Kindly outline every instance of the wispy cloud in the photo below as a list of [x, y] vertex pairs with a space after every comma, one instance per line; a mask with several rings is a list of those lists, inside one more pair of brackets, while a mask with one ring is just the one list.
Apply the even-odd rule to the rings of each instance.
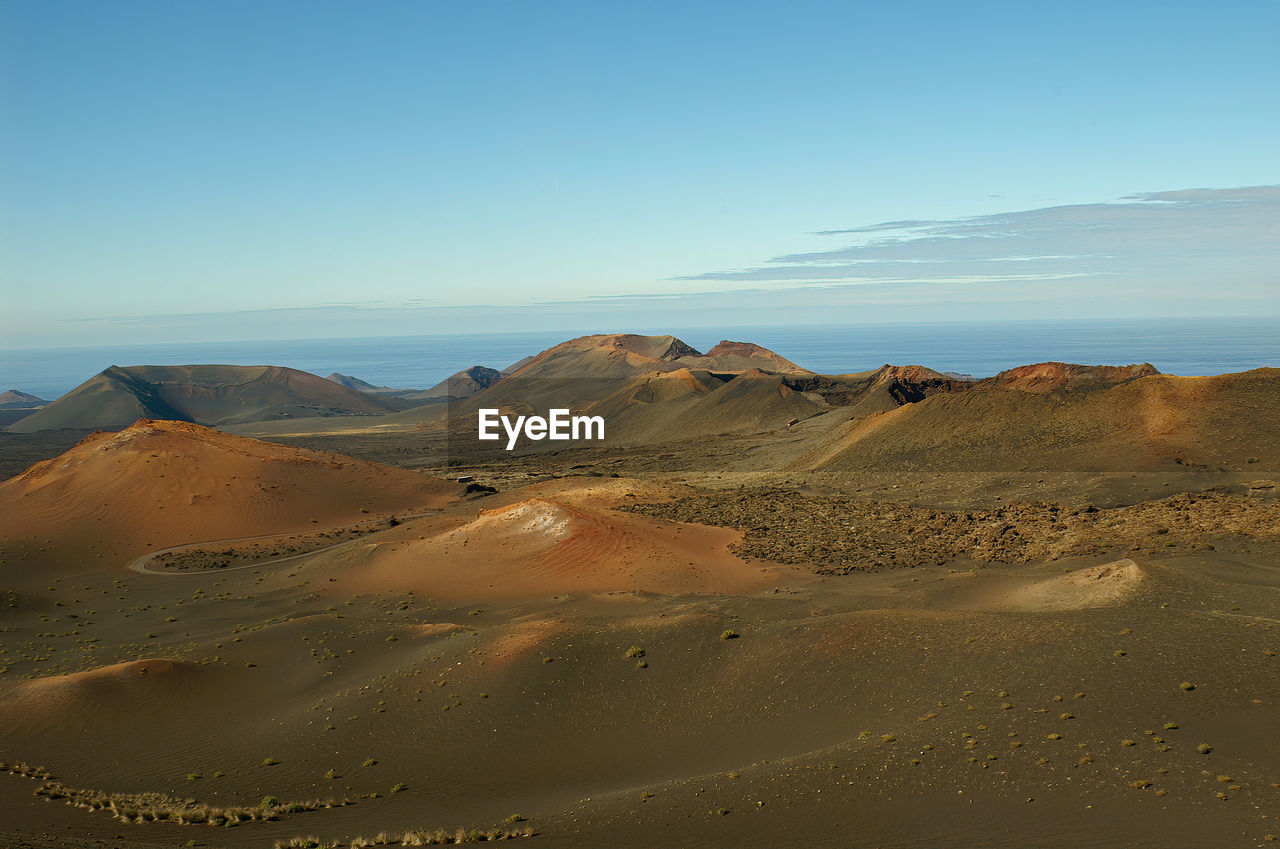
[[1056, 281], [1115, 277], [1156, 287], [1245, 284], [1268, 280], [1280, 284], [1280, 185], [1230, 189], [1193, 189], [1135, 194], [1111, 203], [1061, 206], [949, 220], [896, 221], [819, 231], [820, 236], [846, 237], [841, 245], [825, 250], [777, 256], [753, 268], [707, 272], [678, 278], [683, 280], [772, 283], [776, 285], [811, 285], [819, 283], [846, 285], [912, 282], [970, 282]]
[[63, 316], [55, 325], [13, 328], [10, 345], [38, 347], [59, 334], [80, 344], [113, 344], [123, 332], [156, 340], [304, 338], [470, 332], [554, 330], [571, 334], [599, 331], [601, 327], [665, 329], [692, 324], [761, 325], [845, 323], [1172, 316], [1280, 316], [1280, 185], [1237, 189], [1191, 189], [1135, 194], [1110, 203], [1053, 207], [958, 219], [893, 221], [822, 231], [834, 244], [830, 249], [777, 256], [752, 268], [681, 276], [679, 289], [587, 294], [574, 298], [528, 296], [519, 302], [452, 304], [430, 297], [342, 302], [306, 307], [177, 314], [115, 315], [79, 320]]

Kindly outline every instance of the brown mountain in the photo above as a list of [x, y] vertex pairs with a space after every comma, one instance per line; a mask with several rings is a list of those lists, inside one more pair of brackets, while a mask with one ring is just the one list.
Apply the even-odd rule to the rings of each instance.
[[652, 372], [689, 368], [736, 373], [756, 369], [775, 372], [809, 373], [804, 369], [775, 353], [752, 343], [723, 341], [705, 354], [672, 335], [644, 336], [632, 334], [601, 334], [575, 338], [548, 349], [530, 359], [509, 375], [518, 379], [531, 377], [544, 378], [572, 377], [581, 378], [608, 378], [629, 377]]
[[676, 361], [685, 355], [701, 356], [695, 349], [673, 336], [641, 336], [633, 334], [599, 334], [572, 339], [541, 352], [509, 375], [511, 379], [594, 378], [604, 379], [628, 377], [652, 371], [674, 370], [681, 367]]
[[982, 388], [996, 387], [1040, 393], [1062, 391], [1085, 391], [1107, 387], [1161, 373], [1150, 363], [1122, 366], [1093, 366], [1055, 362], [1046, 362], [1012, 368], [979, 382]]
[[806, 374], [810, 372], [774, 352], [753, 343], [723, 340], [704, 355], [688, 354], [680, 357], [679, 361], [693, 367], [717, 371], [741, 372], [753, 369], [782, 373], [801, 373]]
[[408, 397], [421, 398], [422, 400], [444, 398], [467, 398], [477, 394], [493, 385], [503, 378], [503, 373], [495, 369], [477, 365], [453, 374], [433, 387]]
[[10, 389], [0, 394], [0, 409], [33, 409], [44, 405], [48, 402], [36, 396], [16, 390]]
[[217, 425], [313, 416], [385, 414], [395, 408], [380, 399], [306, 372], [275, 366], [190, 365], [186, 366], [112, 366], [35, 413], [10, 426], [11, 431], [23, 433], [62, 428], [122, 428], [141, 418], [165, 419]]
[[1109, 471], [1146, 469], [1175, 464], [1212, 468], [1241, 468], [1259, 462], [1272, 469], [1280, 459], [1280, 369], [1266, 368], [1211, 377], [1185, 377], [1151, 374], [1130, 379], [1124, 369], [1114, 373], [1119, 381], [1106, 386], [1095, 374], [1073, 388], [1070, 376], [1028, 377], [1007, 382], [985, 381], [860, 415], [844, 417], [815, 438], [804, 464], [811, 469], [916, 468], [982, 471], [1023, 468]]

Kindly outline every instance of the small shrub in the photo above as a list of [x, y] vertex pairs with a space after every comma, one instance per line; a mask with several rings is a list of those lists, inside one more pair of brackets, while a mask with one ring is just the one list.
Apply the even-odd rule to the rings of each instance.
[[738, 639], [740, 635], [735, 630], [727, 629], [721, 633], [720, 638], [722, 640]]
[[645, 649], [632, 645], [627, 651], [623, 657], [629, 659], [636, 658], [640, 658], [644, 657], [646, 653]]

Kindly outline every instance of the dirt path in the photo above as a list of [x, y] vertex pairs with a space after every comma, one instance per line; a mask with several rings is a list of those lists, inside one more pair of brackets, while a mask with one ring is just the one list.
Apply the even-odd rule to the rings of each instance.
[[[278, 564], [325, 552], [361, 541], [363, 536], [304, 552], [236, 566], [185, 571], [152, 569], [147, 565], [155, 558], [162, 555], [185, 550], [211, 547], [263, 540], [284, 539], [299, 535], [296, 533], [283, 534], [273, 534], [187, 543], [155, 550], [141, 556], [128, 563], [128, 569], [141, 574], [173, 576], [195, 576], [224, 573], [231, 571]], [[440, 511], [429, 511], [402, 517], [398, 520], [402, 522], [436, 514]], [[340, 527], [313, 531], [319, 533], [345, 529]]]

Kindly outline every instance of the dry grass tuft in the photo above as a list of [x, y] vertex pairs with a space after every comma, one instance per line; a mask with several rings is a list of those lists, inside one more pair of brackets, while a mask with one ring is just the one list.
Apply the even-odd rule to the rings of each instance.
[[68, 805], [90, 811], [110, 812], [115, 820], [126, 823], [164, 822], [181, 825], [207, 825], [230, 828], [246, 822], [275, 820], [285, 815], [353, 804], [349, 800], [319, 799], [282, 803], [273, 796], [266, 796], [257, 806], [213, 806], [190, 799], [181, 799], [160, 793], [117, 793], [100, 790], [72, 788], [56, 780], [48, 770], [23, 763], [13, 764], [0, 762], [0, 770], [41, 781], [34, 794], [48, 801], [62, 800]]

